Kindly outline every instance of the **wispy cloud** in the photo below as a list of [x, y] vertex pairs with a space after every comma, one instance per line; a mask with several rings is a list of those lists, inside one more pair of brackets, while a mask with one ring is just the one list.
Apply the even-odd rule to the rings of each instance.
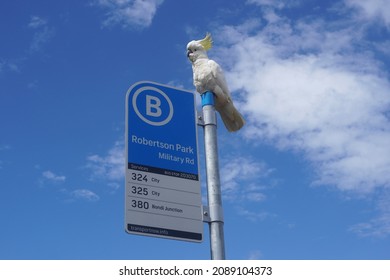
[[163, 3], [163, 0], [96, 0], [94, 3], [108, 11], [106, 13], [106, 18], [103, 23], [103, 26], [121, 25], [124, 28], [134, 27], [137, 28], [145, 28], [150, 26], [155, 15], [158, 7]]
[[4, 151], [12, 149], [11, 148], [11, 146], [9, 145], [0, 145], [0, 151]]
[[[230, 85], [248, 121], [244, 134], [245, 138], [254, 143], [264, 142], [270, 143], [279, 149], [299, 152], [310, 162], [316, 173], [315, 185], [332, 185], [343, 191], [360, 195], [374, 193], [390, 187], [390, 125], [388, 112], [390, 104], [390, 83], [387, 72], [382, 68], [383, 63], [375, 58], [375, 46], [385, 42], [368, 39], [365, 23], [359, 18], [341, 18], [328, 23], [320, 18], [301, 18], [296, 21], [289, 20], [276, 10], [264, 10], [263, 21], [249, 20], [238, 26], [223, 26], [219, 30], [217, 39], [234, 38], [228, 40], [226, 46], [218, 49], [219, 61], [224, 62]], [[375, 226], [390, 220], [389, 215], [385, 214], [365, 225]], [[370, 9], [361, 1], [349, 1], [355, 4]], [[380, 15], [387, 21], [387, 12]], [[366, 46], [373, 46], [370, 52]], [[226, 54], [230, 58], [225, 63]]]
[[106, 155], [103, 156], [99, 155], [92, 155], [87, 157], [87, 163], [86, 167], [91, 170], [92, 174], [91, 178], [103, 178], [107, 180], [116, 181], [124, 179], [124, 141], [117, 141], [112, 148], [109, 149]]
[[29, 28], [33, 28], [35, 29], [46, 25], [47, 24], [47, 20], [42, 18], [38, 16], [31, 16], [30, 22], [29, 22], [28, 26]]
[[45, 180], [53, 182], [64, 182], [66, 179], [66, 177], [62, 175], [57, 175], [51, 171], [49, 170], [42, 172], [42, 176]]
[[364, 0], [345, 0], [345, 4], [350, 7], [357, 9], [357, 14], [360, 19], [366, 21], [366, 20], [378, 22], [382, 22], [390, 29], [390, 10], [386, 8], [389, 3], [387, 0], [372, 0], [368, 1]]
[[390, 84], [378, 61], [369, 53], [360, 51], [364, 34], [348, 25], [335, 30], [320, 20], [307, 22], [301, 21], [294, 24], [281, 18], [276, 22], [270, 23], [262, 28], [248, 30], [226, 27], [222, 32], [221, 38], [226, 38], [233, 31], [241, 37], [240, 41], [231, 45], [224, 53], [229, 52], [231, 65], [228, 74], [230, 83], [233, 89], [240, 92], [244, 101], [241, 108], [247, 115], [249, 121], [245, 134], [248, 139], [273, 142], [279, 149], [291, 149], [303, 152], [308, 160], [312, 162], [318, 174], [315, 184], [334, 185], [343, 190], [351, 190], [364, 193], [369, 192], [378, 187], [390, 186], [390, 158], [385, 155], [390, 154], [390, 125], [387, 114], [390, 103], [389, 89]]
[[221, 179], [222, 192], [225, 199], [229, 201], [254, 201], [259, 202], [267, 198], [263, 191], [268, 187], [262, 184], [262, 180], [270, 175], [274, 171], [267, 167], [266, 164], [247, 157], [239, 156], [230, 156], [228, 157], [222, 158], [220, 175]]
[[356, 224], [351, 226], [349, 230], [353, 232], [362, 237], [373, 237], [382, 238], [390, 235], [390, 192], [388, 191], [384, 193], [381, 193], [381, 197], [380, 197], [378, 202], [377, 209], [378, 215], [374, 218], [369, 221]]
[[[49, 25], [47, 19], [43, 18], [39, 16], [33, 15], [30, 19], [26, 26], [31, 32], [32, 38], [28, 45], [25, 46], [26, 51], [22, 54], [20, 54], [15, 58], [0, 58], [0, 73], [21, 73], [23, 69], [24, 64], [30, 57], [39, 52], [43, 50], [46, 44], [54, 37], [55, 33], [55, 28]], [[31, 89], [30, 85], [27, 86]]]
[[249, 210], [242, 206], [237, 206], [236, 209], [237, 213], [241, 216], [242, 216], [246, 219], [252, 222], [255, 222], [262, 221], [269, 218], [274, 218], [278, 215], [264, 211], [257, 211]]
[[78, 200], [82, 200], [91, 202], [95, 202], [100, 200], [100, 198], [97, 194], [90, 190], [86, 189], [77, 189], [71, 192], [72, 199], [73, 198]]
[[37, 16], [31, 16], [30, 22], [28, 23], [28, 27], [33, 30], [34, 30], [33, 38], [30, 44], [29, 52], [36, 52], [42, 50], [43, 46], [48, 42], [49, 42], [54, 35], [55, 34], [55, 30], [54, 28], [49, 26], [47, 20], [41, 17]]
[[6, 59], [2, 58], [4, 59], [0, 59], [0, 73], [9, 72], [19, 73], [21, 72], [21, 68], [20, 66], [24, 59]]
[[267, 7], [271, 7], [273, 8], [280, 9], [291, 6], [296, 5], [300, 2], [296, 1], [298, 0], [294, 1], [288, 0], [290, 1], [282, 0], [247, 0], [247, 3], [251, 4], [255, 4]]
[[[101, 197], [91, 190], [86, 188], [82, 188], [72, 189], [68, 187], [62, 187], [58, 189], [55, 189], [63, 195], [66, 202], [73, 202], [77, 200], [92, 202], [99, 201]], [[42, 176], [39, 180], [39, 185], [42, 186], [49, 185], [53, 185], [57, 186], [59, 185], [63, 186], [66, 180], [67, 180], [66, 176], [62, 175], [58, 175], [48, 169], [47, 171], [42, 172]]]
[[248, 259], [251, 260], [258, 260], [262, 258], [263, 256], [263, 255], [260, 250], [254, 250], [250, 252], [249, 255]]

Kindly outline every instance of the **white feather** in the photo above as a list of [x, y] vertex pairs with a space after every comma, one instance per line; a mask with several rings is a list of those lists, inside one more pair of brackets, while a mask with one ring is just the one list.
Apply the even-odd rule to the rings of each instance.
[[192, 63], [193, 73], [193, 81], [197, 91], [201, 94], [207, 91], [212, 91], [215, 95], [215, 109], [219, 112], [224, 124], [228, 131], [236, 131], [242, 128], [245, 122], [242, 116], [235, 107], [222, 70], [218, 63], [208, 58], [207, 53], [200, 41], [191, 41], [187, 46], [187, 56]]

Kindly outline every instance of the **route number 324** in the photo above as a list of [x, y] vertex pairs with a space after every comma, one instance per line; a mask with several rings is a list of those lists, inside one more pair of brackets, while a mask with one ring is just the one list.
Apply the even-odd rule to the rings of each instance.
[[138, 173], [132, 173], [131, 176], [131, 180], [142, 182], [142, 181], [144, 182], [148, 182], [148, 180], [147, 175], [145, 175]]

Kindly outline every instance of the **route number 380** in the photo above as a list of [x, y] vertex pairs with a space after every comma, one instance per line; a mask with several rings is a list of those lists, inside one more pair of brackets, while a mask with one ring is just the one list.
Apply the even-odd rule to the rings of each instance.
[[144, 209], [149, 209], [149, 203], [147, 201], [133, 200], [132, 199], [131, 206], [131, 207], [135, 208]]

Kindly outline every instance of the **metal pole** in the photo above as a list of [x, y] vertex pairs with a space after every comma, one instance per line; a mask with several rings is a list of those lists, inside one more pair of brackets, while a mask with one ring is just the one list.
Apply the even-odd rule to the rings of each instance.
[[202, 94], [202, 103], [204, 127], [204, 141], [205, 147], [206, 169], [207, 183], [208, 203], [210, 222], [209, 220], [211, 259], [214, 260], [225, 260], [224, 232], [223, 227], [224, 223], [219, 170], [217, 138], [217, 121], [214, 103], [214, 96], [212, 92], [206, 92]]

